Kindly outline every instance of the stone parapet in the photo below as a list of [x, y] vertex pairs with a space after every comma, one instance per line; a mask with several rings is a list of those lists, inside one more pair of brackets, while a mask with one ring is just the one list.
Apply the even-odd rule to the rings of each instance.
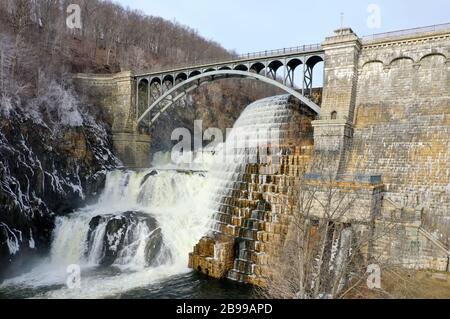
[[346, 46], [350, 45], [360, 47], [361, 43], [359, 38], [354, 32], [351, 28], [342, 28], [334, 31], [334, 33], [332, 36], [326, 37], [325, 41], [322, 44], [323, 49], [327, 50], [327, 49]]

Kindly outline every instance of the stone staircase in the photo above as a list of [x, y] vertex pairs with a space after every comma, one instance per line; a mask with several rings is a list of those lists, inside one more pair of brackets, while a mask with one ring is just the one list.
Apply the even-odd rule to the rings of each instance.
[[382, 263], [400, 266], [413, 269], [441, 271], [442, 272], [450, 272], [450, 250], [430, 233], [421, 227], [420, 223], [402, 222], [397, 222], [393, 223], [385, 220], [378, 220], [376, 223], [377, 232], [383, 234], [378, 237], [374, 245], [374, 251]]

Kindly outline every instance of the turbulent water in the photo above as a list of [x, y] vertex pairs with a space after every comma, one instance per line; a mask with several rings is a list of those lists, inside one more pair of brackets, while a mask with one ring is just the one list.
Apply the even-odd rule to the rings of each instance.
[[[154, 164], [154, 168], [138, 172], [128, 171], [113, 171], [108, 174], [105, 187], [98, 202], [71, 215], [57, 219], [50, 256], [25, 275], [5, 281], [0, 286], [0, 293], [10, 297], [67, 298], [145, 297], [155, 298], [167, 296], [182, 298], [195, 296], [194, 291], [182, 288], [188, 286], [195, 287], [200, 279], [191, 274], [188, 268], [188, 256], [194, 246], [213, 226], [213, 215], [218, 211], [222, 197], [229, 195], [231, 184], [238, 177], [246, 163], [261, 161], [269, 146], [271, 155], [264, 160], [273, 161], [278, 149], [277, 141], [284, 128], [279, 125], [286, 122], [288, 97], [283, 96], [266, 99], [252, 104], [242, 114], [225, 143], [215, 145], [202, 154], [210, 154], [197, 161], [195, 168], [182, 166], [183, 170], [179, 169], [180, 163], [165, 165], [168, 156], [158, 155]], [[237, 294], [217, 294], [218, 297], [249, 297], [247, 289], [243, 292], [237, 287]], [[72, 275], [80, 268], [81, 276]], [[161, 287], [169, 287], [165, 292]], [[179, 289], [179, 293], [169, 294]]]
[[[82, 272], [79, 289], [63, 288], [45, 293], [42, 297], [71, 298], [69, 297], [96, 298], [112, 296], [168, 277], [188, 272], [187, 266], [188, 255], [194, 245], [208, 230], [210, 218], [209, 211], [205, 209], [206, 192], [208, 180], [201, 174], [159, 170], [150, 170], [139, 172], [130, 172], [114, 171], [108, 175], [105, 189], [97, 205], [87, 207], [68, 217], [58, 218], [50, 258], [34, 269], [31, 273], [6, 281], [2, 287], [14, 286], [26, 289], [65, 284], [68, 278], [67, 267], [74, 264], [81, 266]], [[116, 275], [112, 276], [97, 275], [93, 269], [100, 265], [107, 243], [104, 239], [106, 223], [101, 224], [93, 231], [91, 246], [88, 240], [91, 220], [98, 216], [105, 216], [109, 218], [120, 218], [124, 212], [139, 212], [142, 219], [146, 216], [157, 221], [157, 229], [149, 229], [144, 220], [124, 230], [129, 232], [119, 250], [110, 270]], [[147, 267], [145, 256], [145, 247], [150, 236], [155, 231], [161, 231], [163, 245], [155, 258], [157, 259], [151, 267]], [[108, 240], [114, 242], [114, 238]]]

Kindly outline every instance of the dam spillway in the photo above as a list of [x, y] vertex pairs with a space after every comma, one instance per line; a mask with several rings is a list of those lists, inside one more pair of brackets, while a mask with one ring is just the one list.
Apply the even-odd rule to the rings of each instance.
[[275, 253], [276, 247], [281, 245], [288, 232], [288, 225], [295, 206], [295, 194], [297, 190], [299, 178], [304, 174], [312, 156], [313, 142], [311, 122], [315, 116], [307, 112], [298, 102], [286, 95], [263, 99], [248, 106], [237, 121], [221, 152], [226, 159], [225, 163], [213, 165], [210, 170], [210, 176], [218, 181], [212, 195], [214, 216], [213, 226], [209, 234], [200, 241], [190, 256], [190, 267], [215, 278], [227, 277], [234, 280], [258, 285], [268, 273], [267, 265], [268, 258]]

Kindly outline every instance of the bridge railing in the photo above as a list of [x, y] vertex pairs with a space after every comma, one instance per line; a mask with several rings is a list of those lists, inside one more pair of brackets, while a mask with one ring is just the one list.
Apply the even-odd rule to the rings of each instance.
[[396, 31], [369, 35], [362, 37], [363, 42], [364, 41], [372, 41], [385, 38], [398, 37], [410, 35], [417, 33], [435, 32], [439, 31], [450, 30], [450, 23], [446, 23], [444, 24], [440, 24], [424, 27], [415, 28]]
[[269, 50], [251, 53], [244, 54], [237, 57], [237, 60], [243, 60], [266, 57], [283, 55], [290, 54], [301, 53], [305, 52], [318, 51], [322, 50], [322, 48], [321, 44], [314, 44], [310, 45], [306, 45], [294, 47], [286, 48], [275, 50]]
[[274, 50], [269, 50], [249, 53], [238, 55], [231, 55], [223, 57], [217, 58], [208, 59], [196, 60], [189, 62], [185, 62], [173, 65], [170, 66], [170, 70], [167, 66], [162, 66], [152, 69], [149, 73], [156, 73], [180, 69], [189, 68], [193, 68], [204, 65], [208, 65], [224, 63], [234, 63], [253, 59], [273, 57], [276, 56], [293, 54], [318, 51], [322, 50], [322, 44], [312, 44], [310, 45], [304, 45]]

